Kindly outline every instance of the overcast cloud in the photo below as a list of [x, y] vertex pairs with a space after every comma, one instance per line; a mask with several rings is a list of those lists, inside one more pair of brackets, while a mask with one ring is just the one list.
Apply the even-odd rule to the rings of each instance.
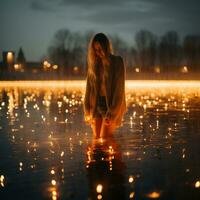
[[200, 34], [199, 20], [200, 18], [200, 0], [140, 0], [103, 0], [99, 1], [93, 0], [0, 0], [0, 22], [2, 25], [2, 35], [0, 38], [0, 50], [11, 49], [17, 50], [21, 46], [26, 50], [27, 56], [34, 60], [38, 59], [47, 52], [46, 50], [52, 40], [54, 33], [61, 28], [68, 28], [73, 31], [79, 31], [83, 33], [89, 30], [100, 31], [111, 34], [117, 34], [130, 43], [133, 43], [134, 34], [141, 29], [147, 29], [158, 35], [162, 35], [169, 30], [175, 30], [182, 36], [189, 34]]

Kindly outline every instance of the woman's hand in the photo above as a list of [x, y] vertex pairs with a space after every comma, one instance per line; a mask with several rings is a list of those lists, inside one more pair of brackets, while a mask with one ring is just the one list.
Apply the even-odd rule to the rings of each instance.
[[85, 117], [85, 122], [91, 124], [93, 123], [93, 120], [91, 114], [86, 114]]

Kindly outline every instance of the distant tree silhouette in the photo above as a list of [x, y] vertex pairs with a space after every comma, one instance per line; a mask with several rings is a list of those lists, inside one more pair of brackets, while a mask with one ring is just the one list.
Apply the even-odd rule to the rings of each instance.
[[[166, 72], [180, 71], [180, 67], [182, 63], [188, 65], [190, 71], [195, 71], [199, 70], [200, 62], [200, 35], [189, 35], [185, 37], [183, 43], [181, 43], [178, 33], [175, 31], [169, 31], [159, 38], [154, 34], [147, 30], [141, 30], [135, 34], [135, 45], [131, 45], [125, 42], [122, 38], [117, 35], [110, 35], [109, 37], [112, 41], [114, 53], [123, 56], [126, 67], [140, 67], [142, 72], [153, 72], [154, 65], [159, 65], [161, 69], [161, 73]], [[78, 66], [82, 72], [86, 72], [87, 68], [87, 51], [88, 45], [90, 40], [94, 34], [94, 31], [89, 31], [81, 35], [79, 32], [72, 32], [68, 29], [59, 29], [55, 34], [52, 43], [48, 49], [49, 58], [51, 62], [59, 65], [59, 71], [61, 75], [65, 74], [70, 76], [73, 72], [73, 67]], [[23, 60], [23, 52], [21, 49], [20, 53], [19, 60]]]
[[162, 69], [162, 71], [168, 72], [171, 71], [177, 71], [179, 68], [181, 61], [181, 49], [179, 37], [178, 33], [174, 31], [170, 31], [165, 34], [165, 35], [161, 37], [161, 40], [159, 46], [159, 57], [160, 65]]
[[112, 42], [114, 53], [114, 54], [122, 56], [124, 60], [125, 65], [127, 66], [131, 66], [132, 58], [131, 54], [130, 49], [125, 41], [121, 39], [118, 35], [114, 35], [114, 36], [111, 35], [110, 37]]
[[80, 71], [84, 71], [86, 67], [86, 58], [87, 46], [91, 37], [93, 33], [92, 31], [87, 32], [83, 35], [77, 32], [72, 32], [67, 29], [61, 29], [56, 32], [56, 33], [54, 37], [53, 43], [48, 49], [49, 57], [52, 62], [58, 64], [59, 66], [59, 70], [60, 74], [66, 73], [70, 76], [73, 72], [73, 67], [78, 66]]
[[137, 53], [135, 54], [136, 58], [135, 59], [137, 63], [136, 64], [140, 67], [142, 71], [146, 71], [147, 72], [152, 71], [153, 66], [154, 67], [156, 60], [156, 55], [157, 39], [155, 35], [149, 31], [147, 30], [142, 30], [138, 32], [137, 32], [135, 36], [136, 49]]
[[137, 55], [137, 51], [136, 48], [132, 47], [130, 49], [130, 55], [131, 57], [130, 62], [130, 66], [137, 67], [138, 67], [139, 63]]
[[198, 35], [189, 35], [185, 37], [184, 40], [183, 44], [184, 54], [185, 61], [188, 67], [193, 71], [195, 71], [200, 70], [200, 36]]
[[21, 47], [20, 47], [17, 57], [17, 63], [20, 64], [25, 65], [26, 61], [24, 54], [24, 53]]

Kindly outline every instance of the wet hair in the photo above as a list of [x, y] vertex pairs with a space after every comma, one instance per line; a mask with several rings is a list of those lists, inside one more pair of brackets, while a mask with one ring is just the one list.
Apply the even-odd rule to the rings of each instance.
[[98, 58], [95, 53], [94, 46], [95, 42], [98, 42], [102, 48], [102, 51], [103, 49], [105, 55], [105, 59], [107, 59], [107, 63], [109, 63], [109, 55], [112, 54], [112, 45], [110, 41], [107, 36], [103, 33], [96, 33], [91, 39], [89, 43], [87, 57], [88, 75], [89, 76], [91, 76], [95, 81], [96, 79], [96, 74], [95, 67], [99, 59]]

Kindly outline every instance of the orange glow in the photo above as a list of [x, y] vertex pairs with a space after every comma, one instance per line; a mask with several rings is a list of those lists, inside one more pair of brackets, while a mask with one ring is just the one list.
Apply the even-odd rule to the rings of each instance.
[[134, 198], [135, 194], [134, 192], [131, 192], [129, 196], [130, 199]]
[[140, 71], [140, 69], [139, 68], [135, 68], [135, 72], [139, 73]]
[[134, 181], [134, 177], [133, 176], [129, 176], [129, 183], [132, 183]]
[[56, 181], [54, 180], [52, 180], [51, 183], [54, 187], [56, 185]]
[[99, 194], [97, 197], [98, 200], [102, 199], [102, 195]]
[[103, 187], [103, 185], [99, 184], [98, 184], [96, 188], [97, 193], [102, 193]]
[[156, 73], [160, 73], [160, 68], [159, 67], [155, 67], [155, 71]]
[[12, 52], [8, 52], [7, 55], [7, 61], [8, 63], [12, 63], [14, 60], [14, 56]]
[[[200, 88], [200, 81], [192, 80], [185, 81], [173, 80], [126, 80], [125, 84], [126, 86], [126, 92], [127, 92], [139, 89], [143, 89], [144, 92], [151, 89], [161, 89], [159, 88], [174, 90], [180, 89], [185, 91], [186, 88], [189, 91], [196, 89], [195, 90]], [[66, 88], [71, 91], [75, 90], [79, 90], [83, 91], [85, 90], [86, 82], [85, 80], [74, 80], [62, 81], [56, 80], [52, 80], [50, 81], [0, 81], [0, 88], [8, 88], [12, 87], [31, 88], [46, 89], [53, 88], [58, 89], [62, 88]]]
[[188, 67], [187, 66], [183, 66], [183, 68], [181, 70], [182, 73], [188, 73]]
[[196, 181], [195, 186], [195, 188], [200, 188], [200, 181]]
[[79, 67], [78, 69], [78, 66], [74, 66], [73, 70], [76, 71], [78, 71]]
[[14, 68], [16, 71], [20, 69], [20, 65], [19, 64], [15, 64], [14, 67]]
[[48, 61], [45, 60], [43, 63], [43, 65], [48, 65]]
[[160, 197], [160, 193], [156, 192], [151, 192], [153, 193], [150, 193], [146, 196], [153, 199], [159, 198]]
[[58, 69], [58, 65], [54, 65], [52, 66], [54, 70]]

